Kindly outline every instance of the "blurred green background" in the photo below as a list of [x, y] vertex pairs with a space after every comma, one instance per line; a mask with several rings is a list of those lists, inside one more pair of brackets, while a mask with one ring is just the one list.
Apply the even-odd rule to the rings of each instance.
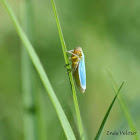
[[[87, 91], [82, 95], [76, 87], [81, 115], [88, 140], [92, 140], [95, 136], [104, 116], [115, 94], [110, 78], [106, 71], [109, 68], [114, 78], [117, 82], [119, 86], [123, 80], [126, 80], [125, 86], [123, 87], [122, 92], [124, 98], [128, 106], [129, 110], [136, 125], [137, 131], [140, 137], [140, 86], [139, 87], [140, 79], [140, 20], [139, 16], [140, 10], [140, 1], [136, 0], [131, 1], [125, 0], [119, 0], [115, 1], [109, 0], [90, 0], [86, 1], [82, 0], [71, 0], [67, 1], [63, 0], [55, 0], [56, 6], [68, 51], [78, 46], [82, 47], [85, 55], [87, 78]], [[9, 17], [1, 3], [0, 4], [0, 140], [24, 140], [24, 121], [23, 92], [22, 88], [24, 73], [22, 59], [22, 47], [21, 42]], [[43, 65], [58, 98], [78, 139], [78, 133], [75, 121], [76, 119], [72, 96], [71, 88], [66, 70], [58, 32], [50, 0], [32, 1], [32, 8], [29, 14], [29, 18], [31, 22], [29, 28], [32, 37], [31, 41]], [[31, 90], [37, 111], [35, 113], [35, 125], [37, 126], [35, 139], [41, 139], [41, 137], [47, 140], [62, 140], [66, 138], [53, 106], [42, 84], [36, 71], [30, 61], [29, 64], [32, 71], [28, 79], [31, 86]], [[108, 119], [103, 133], [101, 139], [106, 140], [110, 139], [119, 140], [132, 140], [134, 136], [106, 136], [107, 131], [115, 131], [126, 130], [130, 131], [128, 124], [118, 101], [117, 100]], [[24, 16], [21, 11], [24, 0], [7, 0], [13, 9], [21, 24], [25, 25], [24, 20], [21, 20]], [[45, 134], [47, 136], [39, 136], [38, 131]]]

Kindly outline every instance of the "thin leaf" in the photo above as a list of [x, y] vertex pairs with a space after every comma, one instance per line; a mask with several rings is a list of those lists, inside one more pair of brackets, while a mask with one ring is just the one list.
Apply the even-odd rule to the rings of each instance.
[[[124, 100], [122, 95], [120, 93], [118, 97], [120, 105], [124, 113], [129, 126], [132, 132], [137, 132], [135, 126], [134, 122], [133, 121], [132, 117], [130, 113], [126, 103], [125, 100]], [[117, 84], [112, 75], [110, 71], [111, 70], [107, 70], [107, 72], [113, 84], [114, 90], [116, 91], [118, 86], [117, 85]], [[133, 135], [135, 140], [139, 140], [139, 139], [138, 135]]]
[[121, 89], [124, 84], [124, 82], [123, 82], [117, 92], [117, 93], [109, 107], [103, 120], [98, 131], [96, 135], [95, 140], [99, 140], [100, 137], [103, 129], [108, 118], [111, 110], [115, 102], [117, 97], [120, 92]]
[[52, 102], [54, 106], [60, 121], [66, 136], [68, 140], [76, 140], [75, 136], [70, 125], [64, 112], [57, 98], [49, 81], [47, 75], [46, 75], [44, 70], [38, 57], [31, 44], [26, 36], [22, 30], [19, 24], [15, 15], [12, 10], [8, 4], [5, 0], [1, 0], [10, 17], [13, 22], [18, 34], [24, 45], [34, 65], [44, 85], [46, 90], [47, 91]]
[[[82, 124], [80, 112], [77, 98], [76, 93], [76, 92], [74, 84], [73, 77], [71, 72], [68, 73], [69, 77], [69, 78], [71, 85], [73, 95], [73, 99], [76, 112], [78, 124], [80, 135], [82, 140], [83, 139], [84, 139], [83, 129]], [[67, 55], [66, 50], [67, 50], [63, 35], [60, 24], [58, 15], [56, 10], [56, 6], [55, 5], [54, 0], [51, 0], [54, 13], [57, 25], [58, 30], [61, 43], [63, 53], [66, 65], [70, 63], [68, 58]], [[68, 65], [67, 68], [70, 69], [71, 69], [70, 65]]]

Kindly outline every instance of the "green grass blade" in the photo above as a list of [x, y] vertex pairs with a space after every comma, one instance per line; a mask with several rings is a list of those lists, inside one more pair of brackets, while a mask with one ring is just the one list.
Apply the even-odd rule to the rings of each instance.
[[109, 116], [111, 110], [115, 102], [117, 97], [120, 92], [120, 91], [124, 84], [124, 82], [123, 82], [117, 92], [117, 93], [109, 107], [103, 120], [101, 124], [99, 129], [95, 138], [95, 140], [99, 140], [100, 137], [103, 129], [107, 120], [107, 119]]
[[[137, 132], [135, 126], [134, 122], [133, 121], [132, 117], [130, 113], [126, 103], [125, 100], [124, 100], [122, 95], [120, 93], [118, 97], [120, 105], [124, 113], [129, 126], [132, 132]], [[111, 70], [107, 70], [107, 72], [112, 82], [114, 90], [116, 91], [118, 86], [117, 85], [117, 84], [112, 75], [110, 71]], [[133, 135], [135, 140], [139, 140], [139, 139], [138, 135]]]
[[57, 98], [49, 81], [47, 75], [46, 75], [44, 70], [38, 57], [31, 44], [26, 36], [22, 30], [19, 24], [15, 15], [12, 10], [8, 4], [5, 0], [1, 0], [10, 17], [12, 21], [13, 22], [18, 34], [22, 41], [32, 61], [42, 81], [45, 87], [46, 91], [47, 91], [52, 102], [54, 106], [60, 121], [66, 136], [68, 140], [74, 140], [76, 139], [71, 127], [59, 102]]
[[[71, 72], [67, 75], [69, 75], [69, 77], [71, 85], [73, 95], [73, 99], [76, 112], [77, 119], [78, 123], [79, 130], [81, 138], [82, 139], [84, 139], [83, 129], [82, 124], [80, 112], [77, 98], [76, 93], [76, 92], [73, 79], [72, 73]], [[60, 24], [58, 15], [56, 9], [56, 7], [54, 1], [55, 0], [51, 0], [54, 13], [57, 25], [58, 30], [61, 43], [63, 53], [66, 65], [67, 64], [68, 64], [70, 63], [68, 58], [67, 55], [66, 50], [67, 50], [63, 35]], [[70, 66], [67, 66], [68, 69], [70, 69]]]

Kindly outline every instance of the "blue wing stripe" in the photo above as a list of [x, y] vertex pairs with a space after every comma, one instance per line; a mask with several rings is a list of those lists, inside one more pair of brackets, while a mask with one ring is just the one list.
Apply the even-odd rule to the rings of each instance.
[[86, 89], [86, 75], [85, 62], [84, 55], [82, 52], [82, 57], [79, 63], [78, 71], [79, 75], [80, 84], [83, 89]]

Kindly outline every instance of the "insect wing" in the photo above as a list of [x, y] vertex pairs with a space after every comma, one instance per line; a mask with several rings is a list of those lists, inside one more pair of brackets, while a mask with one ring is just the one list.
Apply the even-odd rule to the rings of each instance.
[[82, 57], [79, 63], [78, 69], [79, 77], [81, 88], [85, 90], [86, 88], [86, 75], [85, 62], [84, 55], [82, 52]]

